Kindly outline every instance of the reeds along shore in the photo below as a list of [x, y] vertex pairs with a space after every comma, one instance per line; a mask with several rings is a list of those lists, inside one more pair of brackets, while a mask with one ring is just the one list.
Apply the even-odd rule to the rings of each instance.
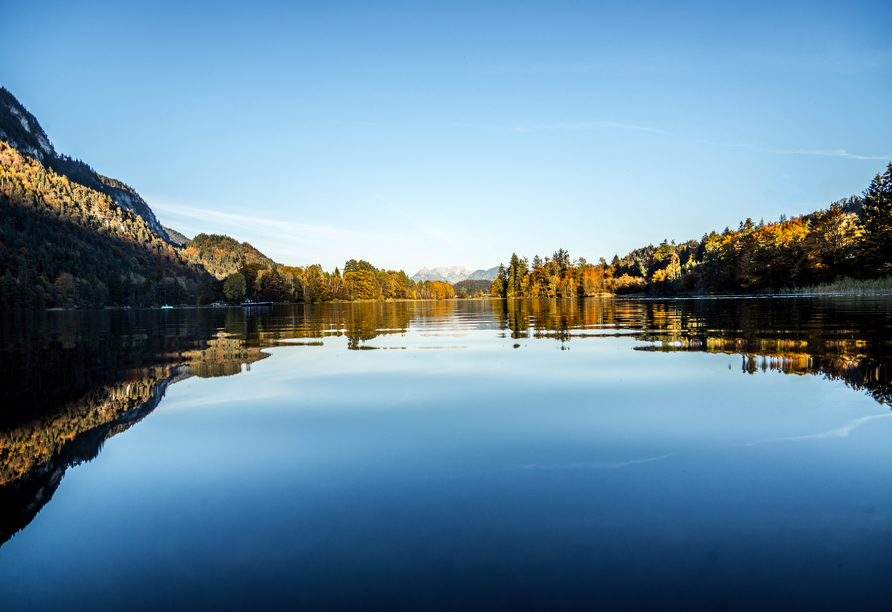
[[790, 288], [783, 290], [782, 294], [835, 294], [858, 295], [892, 295], [892, 277], [859, 280], [847, 277], [843, 277], [832, 282], [801, 288]]

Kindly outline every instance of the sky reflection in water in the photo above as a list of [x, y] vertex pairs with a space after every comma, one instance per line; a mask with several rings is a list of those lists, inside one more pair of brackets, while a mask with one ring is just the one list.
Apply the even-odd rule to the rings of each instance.
[[[4, 609], [241, 608], [251, 605], [318, 608], [559, 608], [688, 606], [747, 610], [756, 605], [884, 608], [892, 595], [885, 575], [892, 562], [891, 414], [888, 407], [891, 322], [888, 299], [785, 299], [765, 300], [352, 304], [283, 308], [251, 315], [235, 310], [126, 313], [71, 313], [4, 321], [4, 477], [0, 490], [5, 545], [0, 546], [0, 598]], [[20, 442], [42, 431], [73, 439], [41, 452]], [[49, 378], [63, 380], [62, 389], [34, 391]]]

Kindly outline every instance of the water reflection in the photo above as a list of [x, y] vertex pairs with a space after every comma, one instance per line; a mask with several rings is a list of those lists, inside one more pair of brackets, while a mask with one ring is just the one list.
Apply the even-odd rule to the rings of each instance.
[[[28, 524], [53, 495], [68, 467], [96, 458], [105, 441], [138, 423], [157, 407], [169, 386], [191, 377], [233, 376], [270, 355], [262, 349], [279, 346], [311, 351], [332, 337], [345, 338], [348, 351], [381, 348], [381, 340], [395, 339], [388, 348], [467, 348], [454, 340], [477, 332], [521, 350], [521, 341], [554, 340], [564, 349], [605, 337], [628, 337], [630, 347], [640, 351], [721, 353], [740, 356], [742, 373], [773, 372], [816, 375], [843, 382], [885, 404], [892, 399], [892, 319], [887, 298], [813, 298], [650, 301], [640, 300], [541, 301], [537, 300], [330, 304], [276, 308], [265, 312], [246, 312], [236, 308], [171, 311], [18, 314], [2, 320], [0, 350], [1, 404], [0, 419], [0, 545]], [[417, 334], [418, 341], [400, 346], [399, 336]]]
[[5, 344], [0, 356], [4, 380], [0, 432], [0, 545], [25, 526], [51, 498], [68, 468], [97, 457], [105, 441], [137, 424], [158, 406], [168, 386], [194, 376], [206, 378], [238, 374], [243, 367], [270, 356], [221, 330], [209, 338], [180, 319], [159, 329], [150, 326], [131, 333], [115, 333], [119, 328], [115, 316], [73, 316], [61, 326], [59, 319], [36, 319], [39, 334], [21, 334]]
[[880, 403], [889, 403], [892, 399], [892, 319], [889, 298], [852, 297], [800, 299], [788, 298], [718, 299], [651, 301], [547, 301], [515, 300], [496, 303], [495, 312], [500, 328], [513, 338], [550, 338], [560, 341], [565, 349], [572, 339], [629, 335], [647, 346], [634, 346], [635, 350], [669, 352], [703, 352], [741, 355], [741, 371], [750, 374], [773, 371], [789, 374], [810, 374], [844, 382], [854, 390], [866, 392]]

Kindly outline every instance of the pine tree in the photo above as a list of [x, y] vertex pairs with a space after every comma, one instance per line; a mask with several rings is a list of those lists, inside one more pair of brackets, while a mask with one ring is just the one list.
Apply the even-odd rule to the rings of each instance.
[[892, 274], [892, 161], [883, 174], [877, 174], [864, 196], [861, 213], [861, 219], [864, 227], [865, 233], [862, 243], [861, 254], [865, 276], [876, 277]]

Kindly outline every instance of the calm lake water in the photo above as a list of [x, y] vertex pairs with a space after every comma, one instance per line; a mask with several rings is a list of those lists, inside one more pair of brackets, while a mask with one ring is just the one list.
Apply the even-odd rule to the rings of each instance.
[[431, 609], [841, 609], [888, 609], [892, 600], [892, 299], [864, 297], [598, 301], [466, 301], [278, 307], [257, 312], [228, 309], [20, 314], [0, 319], [0, 610]]

